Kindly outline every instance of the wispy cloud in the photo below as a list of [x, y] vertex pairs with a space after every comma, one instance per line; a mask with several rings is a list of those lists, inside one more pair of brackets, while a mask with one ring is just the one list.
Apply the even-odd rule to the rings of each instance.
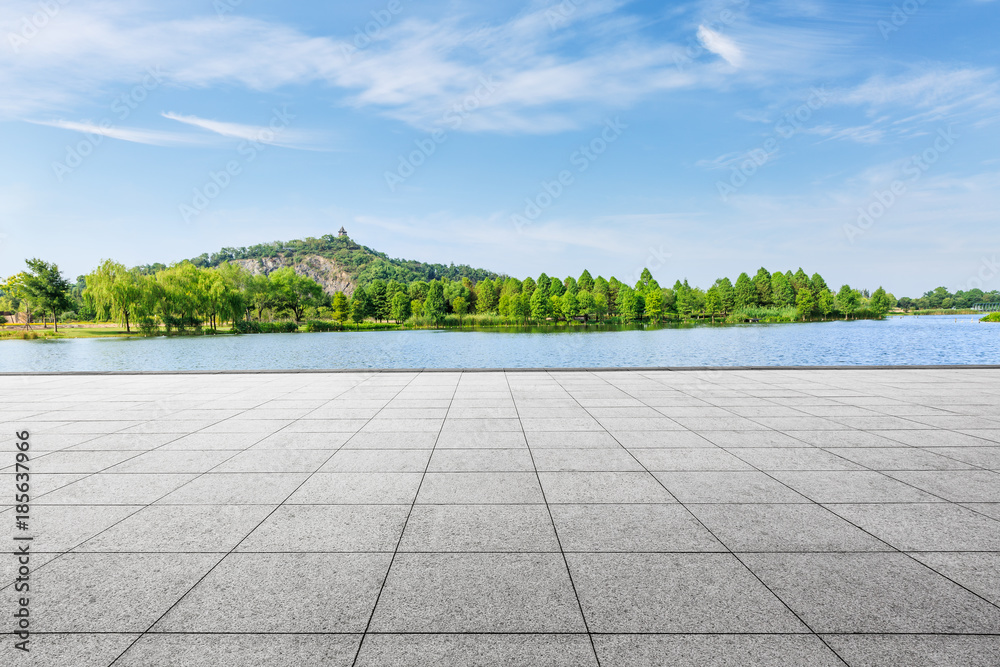
[[304, 131], [300, 131], [287, 128], [285, 122], [264, 126], [259, 126], [205, 119], [189, 115], [184, 115], [172, 112], [163, 112], [163, 117], [206, 130], [225, 137], [284, 147], [311, 150], [323, 150], [315, 143], [321, 138], [317, 134]]
[[189, 133], [183, 133], [128, 127], [119, 127], [88, 122], [77, 122], [61, 120], [44, 121], [38, 120], [29, 120], [34, 124], [48, 126], [82, 133], [101, 136], [129, 142], [159, 146], [180, 146], [203, 145], [213, 143], [210, 138]]
[[704, 26], [699, 26], [697, 34], [699, 40], [705, 48], [719, 56], [734, 67], [740, 67], [744, 61], [744, 54], [734, 41], [722, 34]]

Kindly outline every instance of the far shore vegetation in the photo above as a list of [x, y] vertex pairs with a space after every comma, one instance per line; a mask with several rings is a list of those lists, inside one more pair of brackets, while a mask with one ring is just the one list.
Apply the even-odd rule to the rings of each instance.
[[[545, 274], [521, 279], [463, 268], [453, 277], [437, 274], [448, 273], [437, 265], [406, 269], [408, 281], [371, 276], [331, 295], [315, 280], [289, 266], [258, 274], [233, 261], [191, 262], [129, 268], [110, 259], [72, 284], [63, 277], [56, 265], [33, 258], [26, 261], [26, 269], [0, 283], [0, 311], [7, 323], [0, 330], [0, 337], [14, 338], [294, 332], [418, 328], [559, 327], [647, 325], [702, 323], [765, 323], [884, 318], [887, 314], [958, 314], [1000, 309], [1000, 292], [974, 289], [953, 294], [941, 286], [917, 298], [896, 298], [880, 287], [871, 292], [845, 285], [833, 290], [817, 272], [810, 276], [803, 271], [741, 273], [734, 281], [723, 276], [705, 290], [680, 279], [665, 288], [645, 268], [633, 284], [584, 271], [579, 277], [554, 278]], [[998, 321], [1000, 314], [994, 312], [983, 321]]]

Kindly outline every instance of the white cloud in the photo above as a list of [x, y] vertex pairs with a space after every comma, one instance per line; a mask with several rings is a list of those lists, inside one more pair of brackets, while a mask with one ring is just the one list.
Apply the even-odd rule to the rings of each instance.
[[60, 120], [46, 121], [31, 120], [30, 123], [64, 129], [87, 134], [98, 135], [129, 142], [160, 146], [200, 145], [212, 143], [208, 138], [187, 133], [181, 133], [97, 124], [90, 122], [77, 122]]
[[703, 26], [699, 26], [697, 34], [699, 40], [705, 48], [719, 56], [734, 67], [742, 67], [744, 60], [744, 54], [733, 40], [720, 33]]
[[314, 145], [318, 138], [311, 133], [293, 130], [287, 127], [288, 119], [282, 116], [282, 111], [276, 110], [272, 123], [266, 126], [259, 126], [205, 119], [194, 116], [177, 114], [173, 112], [165, 112], [161, 114], [163, 117], [206, 130], [225, 137], [290, 148], [320, 150]]

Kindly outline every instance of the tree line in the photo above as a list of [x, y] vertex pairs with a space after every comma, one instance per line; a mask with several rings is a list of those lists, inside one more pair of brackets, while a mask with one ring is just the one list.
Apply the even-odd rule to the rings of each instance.
[[168, 267], [127, 267], [110, 259], [71, 285], [54, 265], [34, 258], [27, 261], [27, 269], [0, 284], [0, 310], [43, 313], [55, 320], [68, 318], [116, 321], [128, 331], [184, 330], [205, 327], [214, 331], [222, 323], [257, 322], [291, 319], [296, 324], [306, 319], [359, 323], [368, 320], [422, 325], [461, 325], [469, 320], [516, 324], [573, 321], [660, 322], [666, 320], [706, 319], [726, 321], [781, 321], [884, 316], [898, 301], [881, 287], [870, 293], [844, 285], [833, 291], [817, 272], [809, 276], [802, 270], [771, 273], [762, 267], [752, 276], [742, 272], [734, 282], [723, 276], [705, 290], [681, 280], [663, 288], [646, 268], [633, 285], [585, 271], [578, 277], [555, 278], [544, 273], [535, 278], [496, 277], [399, 281], [376, 278], [356, 287], [352, 294], [326, 294], [316, 281], [287, 267], [265, 274], [254, 274], [238, 264], [223, 261], [213, 266], [200, 266], [188, 260]]

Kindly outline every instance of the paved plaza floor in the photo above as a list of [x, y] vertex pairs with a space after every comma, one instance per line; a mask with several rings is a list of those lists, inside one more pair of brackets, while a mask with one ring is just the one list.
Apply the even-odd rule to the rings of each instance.
[[[31, 499], [28, 531], [15, 528], [16, 507], [0, 505], [3, 570], [4, 665], [283, 665], [742, 666], [999, 665], [1000, 655], [1000, 369], [444, 372], [0, 376], [0, 503], [14, 500], [15, 431], [29, 430]], [[30, 654], [13, 650], [12, 614], [16, 604], [14, 538], [30, 536]]]

